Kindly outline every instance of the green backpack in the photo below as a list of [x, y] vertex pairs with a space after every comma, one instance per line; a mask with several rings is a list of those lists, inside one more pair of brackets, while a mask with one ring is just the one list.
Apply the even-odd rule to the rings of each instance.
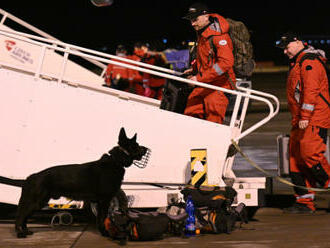
[[[252, 45], [250, 41], [250, 33], [246, 27], [243, 22], [237, 21], [228, 18], [226, 19], [229, 24], [229, 34], [231, 38], [233, 44], [234, 66], [234, 71], [237, 78], [246, 78], [251, 76], [255, 67], [255, 62], [253, 58], [253, 49]], [[216, 55], [216, 48], [213, 42], [213, 36], [209, 36], [209, 42], [210, 46]]]
[[253, 58], [253, 49], [252, 45], [250, 41], [250, 33], [246, 27], [243, 22], [237, 21], [227, 18], [227, 20], [230, 26], [229, 30], [229, 34], [232, 40], [234, 49], [233, 52], [235, 61], [234, 64], [234, 70], [237, 77], [250, 77], [252, 74], [255, 66], [255, 62]]

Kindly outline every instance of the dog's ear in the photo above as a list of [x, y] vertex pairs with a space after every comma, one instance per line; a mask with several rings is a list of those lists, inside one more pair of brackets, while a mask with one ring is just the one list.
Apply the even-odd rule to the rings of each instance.
[[136, 142], [137, 137], [137, 133], [135, 133], [135, 135], [130, 139], [135, 142]]
[[127, 139], [126, 133], [124, 128], [123, 127], [120, 129], [119, 140], [120, 141], [128, 140]]

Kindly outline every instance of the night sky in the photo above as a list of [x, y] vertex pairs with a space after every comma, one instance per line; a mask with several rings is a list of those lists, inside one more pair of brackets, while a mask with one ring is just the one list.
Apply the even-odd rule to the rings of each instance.
[[[65, 42], [97, 50], [108, 48], [107, 52], [113, 53], [115, 47], [119, 44], [131, 45], [137, 41], [145, 41], [159, 45], [164, 38], [168, 41], [167, 46], [174, 47], [183, 40], [194, 40], [195, 34], [188, 21], [182, 19], [189, 6], [196, 1], [186, 0], [154, 0], [150, 1], [140, 0], [115, 0], [111, 6], [103, 7], [96, 7], [88, 0], [68, 0], [42, 1], [36, 0], [24, 1], [2, 0], [0, 6], [1, 8]], [[205, 3], [215, 12], [223, 16], [244, 22], [252, 33], [252, 42], [254, 46], [256, 60], [275, 60], [283, 55], [274, 45], [275, 40], [279, 38], [281, 34], [288, 30], [292, 30], [304, 35], [312, 36], [317, 35], [325, 35], [330, 36], [328, 9], [325, 5], [325, 1], [318, 0], [310, 1], [250, 1], [230, 1], [211, 0], [207, 1], [199, 1]]]

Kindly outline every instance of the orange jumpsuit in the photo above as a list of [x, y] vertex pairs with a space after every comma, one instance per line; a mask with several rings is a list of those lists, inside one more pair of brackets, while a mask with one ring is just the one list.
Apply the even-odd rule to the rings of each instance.
[[[232, 41], [228, 33], [229, 29], [229, 25], [225, 18], [216, 14], [210, 14], [212, 21], [210, 25], [200, 32], [198, 32], [197, 59], [196, 58], [197, 81], [229, 89], [233, 89], [232, 83], [236, 81], [235, 75], [233, 69], [234, 61]], [[200, 87], [196, 87], [189, 96], [184, 114], [218, 123], [222, 123], [224, 119], [226, 110], [228, 103], [228, 99], [222, 91], [216, 91]], [[213, 35], [213, 44], [216, 49], [216, 55], [213, 48], [211, 47], [209, 39]]]
[[[130, 82], [132, 79], [132, 74], [129, 69], [124, 67], [112, 64], [108, 64], [105, 76], [105, 81], [107, 86], [117, 89], [122, 90], [129, 91], [130, 86]], [[125, 55], [118, 54], [117, 56], [124, 57], [122, 58], [127, 58], [127, 56]], [[122, 63], [126, 63], [119, 60], [114, 59], [113, 61], [117, 61]]]
[[[134, 93], [139, 95], [141, 96], [145, 95], [144, 94], [145, 89], [144, 89], [142, 81], [142, 77], [143, 73], [136, 70], [128, 69], [130, 70], [130, 74], [132, 78], [132, 84], [134, 89]], [[138, 54], [134, 54], [130, 56], [127, 58], [136, 61], [141, 62], [142, 56], [143, 55]]]
[[[320, 93], [329, 101], [328, 81], [325, 69], [321, 63], [316, 59], [307, 59], [300, 63], [301, 59], [305, 54], [303, 50], [295, 56], [294, 61], [291, 65], [287, 81], [287, 92], [288, 106], [292, 116], [292, 129], [290, 135], [289, 151], [290, 171], [290, 176], [293, 183], [297, 185], [308, 187], [314, 187], [318, 186], [327, 188], [329, 186], [330, 172], [330, 166], [324, 155], [326, 148], [326, 143], [327, 129], [330, 128], [330, 109], [325, 101], [321, 98]], [[295, 187], [296, 198], [296, 202], [305, 204], [314, 211], [316, 209], [313, 202], [315, 192]], [[298, 124], [300, 120], [309, 120], [309, 124], [306, 129], [299, 129]]]
[[[162, 99], [162, 93], [163, 87], [167, 79], [160, 77], [147, 73], [143, 73], [142, 80], [143, 84], [146, 86], [144, 94], [144, 96], [157, 99], [160, 100]], [[162, 67], [166, 65], [166, 61], [161, 57], [163, 56], [156, 54], [158, 55], [146, 55], [142, 60], [142, 62], [153, 65]]]

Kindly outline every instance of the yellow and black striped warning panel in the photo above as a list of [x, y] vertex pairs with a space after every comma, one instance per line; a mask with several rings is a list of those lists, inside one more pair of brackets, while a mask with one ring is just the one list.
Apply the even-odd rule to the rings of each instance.
[[208, 185], [207, 176], [207, 150], [205, 149], [192, 149], [191, 152], [191, 177], [190, 184], [196, 187], [198, 187]]

